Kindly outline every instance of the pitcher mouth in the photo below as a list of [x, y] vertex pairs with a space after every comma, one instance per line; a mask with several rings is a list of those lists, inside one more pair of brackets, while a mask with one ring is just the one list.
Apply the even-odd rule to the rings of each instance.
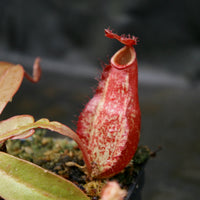
[[122, 48], [113, 55], [111, 59], [111, 65], [116, 68], [119, 69], [125, 69], [131, 66], [131, 64], [135, 61], [136, 57], [136, 54], [134, 48], [131, 46], [125, 46]]

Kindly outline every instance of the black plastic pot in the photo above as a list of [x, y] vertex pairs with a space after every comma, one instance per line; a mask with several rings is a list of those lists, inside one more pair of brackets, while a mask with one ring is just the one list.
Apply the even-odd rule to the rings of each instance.
[[142, 195], [142, 190], [144, 186], [145, 182], [145, 167], [146, 163], [144, 163], [136, 178], [134, 180], [132, 184], [129, 188], [128, 193], [125, 199], [126, 200], [141, 200], [142, 198], [141, 193]]

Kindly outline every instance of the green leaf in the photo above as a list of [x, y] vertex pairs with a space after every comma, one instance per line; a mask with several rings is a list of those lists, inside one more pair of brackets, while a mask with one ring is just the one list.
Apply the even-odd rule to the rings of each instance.
[[90, 175], [91, 169], [91, 165], [88, 159], [87, 151], [77, 134], [68, 127], [61, 123], [54, 121], [50, 122], [47, 118], [43, 118], [35, 122], [33, 117], [29, 115], [18, 115], [20, 116], [15, 116], [6, 120], [0, 122], [0, 144], [8, 139], [21, 139], [26, 138], [30, 136], [34, 133], [33, 129], [38, 128], [49, 129], [49, 130], [57, 132], [61, 134], [69, 137], [73, 139], [78, 145], [83, 154], [83, 158], [87, 167], [89, 173]]
[[26, 138], [30, 136], [34, 133], [34, 130], [32, 129], [27, 130], [25, 129], [24, 131], [23, 127], [31, 124], [34, 122], [34, 118], [32, 116], [28, 115], [19, 115], [10, 118], [6, 120], [1, 121], [0, 124], [0, 143], [1, 143], [8, 139], [19, 139]]
[[90, 200], [79, 188], [69, 181], [54, 174], [38, 166], [31, 163], [2, 152], [0, 152], [0, 196], [7, 200], [67, 200]]

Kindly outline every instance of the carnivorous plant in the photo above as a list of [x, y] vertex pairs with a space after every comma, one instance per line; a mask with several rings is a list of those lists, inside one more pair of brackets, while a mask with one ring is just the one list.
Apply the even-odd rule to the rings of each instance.
[[[141, 117], [138, 96], [138, 74], [136, 54], [133, 45], [137, 45], [137, 39], [133, 36], [117, 35], [108, 29], [104, 29], [106, 37], [116, 39], [125, 46], [116, 52], [112, 57], [109, 64], [105, 66], [102, 75], [95, 93], [92, 99], [86, 105], [79, 117], [77, 125], [77, 131], [75, 132], [65, 125], [55, 121], [51, 122], [45, 118], [35, 121], [33, 117], [29, 115], [25, 115], [15, 116], [0, 122], [0, 142], [4, 142], [8, 139], [13, 139], [26, 138], [32, 135], [37, 127], [51, 130], [72, 138], [78, 145], [83, 154], [84, 161], [87, 169], [89, 179], [110, 177], [118, 173], [130, 162], [136, 151], [139, 142]], [[0, 171], [1, 177], [5, 177], [7, 187], [10, 183], [14, 188], [21, 188], [20, 190], [27, 194], [27, 199], [32, 195], [32, 200], [34, 195], [36, 199], [88, 199], [88, 197], [76, 187], [69, 182], [57, 177], [34, 165], [20, 159], [15, 158], [0, 151]], [[39, 65], [39, 59], [36, 59], [34, 66], [34, 74], [33, 78], [26, 73], [21, 65], [15, 65], [3, 62], [0, 63], [0, 113], [11, 99], [18, 89], [24, 76], [33, 82], [38, 82], [41, 72]], [[9, 196], [9, 192], [4, 192], [5, 187], [0, 186], [0, 196], [10, 199], [21, 199], [20, 192], [16, 192], [17, 198]], [[32, 181], [29, 173], [31, 170], [39, 175], [39, 180]], [[64, 191], [65, 186], [71, 190], [66, 189], [68, 193]], [[49, 183], [47, 188], [42, 186]], [[72, 197], [75, 193], [78, 197]], [[19, 173], [13, 170], [18, 169]], [[40, 180], [43, 181], [41, 187]], [[0, 181], [1, 186], [4, 181]], [[54, 180], [57, 185], [53, 184]], [[33, 190], [37, 191], [36, 195]], [[61, 196], [57, 192], [60, 191]], [[62, 188], [59, 191], [58, 187]]]

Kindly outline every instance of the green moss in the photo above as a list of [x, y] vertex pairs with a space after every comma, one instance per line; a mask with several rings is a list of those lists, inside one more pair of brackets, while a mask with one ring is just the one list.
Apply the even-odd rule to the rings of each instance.
[[[7, 148], [7, 152], [10, 154], [32, 162], [44, 168], [54, 172], [63, 177], [69, 179], [76, 184], [85, 191], [91, 191], [91, 185], [99, 185], [96, 187], [102, 187], [107, 180], [101, 180], [94, 184], [89, 182], [86, 175], [80, 168], [73, 166], [69, 166], [65, 163], [74, 162], [80, 165], [84, 165], [82, 158], [82, 154], [77, 145], [74, 141], [66, 138], [58, 139], [47, 137], [46, 131], [38, 129], [32, 137], [25, 140], [8, 140], [6, 144]], [[145, 146], [139, 146], [134, 157], [126, 168], [122, 172], [115, 176], [111, 178], [118, 181], [126, 189], [128, 189], [130, 185], [134, 182], [134, 178], [136, 178], [139, 172], [142, 168], [145, 163], [150, 157], [150, 150]]]

